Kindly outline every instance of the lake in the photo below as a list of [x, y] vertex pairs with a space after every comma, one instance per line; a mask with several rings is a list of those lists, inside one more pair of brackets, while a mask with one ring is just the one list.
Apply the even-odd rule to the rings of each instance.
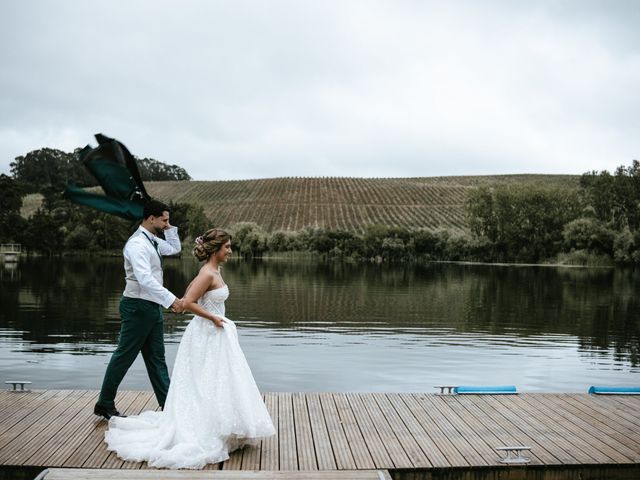
[[[585, 392], [590, 385], [640, 385], [640, 271], [632, 269], [478, 265], [443, 263], [420, 265], [389, 265], [329, 263], [272, 259], [263, 261], [230, 261], [222, 271], [232, 293], [227, 302], [227, 314], [238, 326], [241, 344], [261, 391], [410, 392], [435, 392], [434, 385], [516, 385], [521, 392]], [[119, 332], [118, 303], [124, 284], [121, 258], [22, 258], [17, 265], [3, 265], [0, 271], [0, 363], [3, 380], [32, 380], [34, 389], [98, 389]], [[200, 267], [194, 258], [165, 259], [165, 285], [180, 295]], [[165, 312], [167, 362], [171, 370], [179, 341], [191, 316]], [[139, 357], [122, 384], [122, 389], [151, 390], [142, 361]]]

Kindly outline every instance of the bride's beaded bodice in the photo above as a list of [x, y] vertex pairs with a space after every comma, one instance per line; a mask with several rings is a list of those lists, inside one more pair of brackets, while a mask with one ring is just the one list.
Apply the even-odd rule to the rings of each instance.
[[223, 316], [225, 315], [225, 301], [229, 296], [229, 290], [226, 284], [222, 287], [207, 291], [202, 296], [197, 303], [211, 313]]

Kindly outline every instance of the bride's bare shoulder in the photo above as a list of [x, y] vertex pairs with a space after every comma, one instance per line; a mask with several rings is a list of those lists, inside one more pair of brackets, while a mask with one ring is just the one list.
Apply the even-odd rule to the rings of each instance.
[[199, 275], [207, 276], [209, 277], [213, 277], [215, 273], [215, 271], [210, 265], [206, 264], [201, 267], [199, 271]]
[[219, 271], [215, 269], [211, 266], [205, 263], [200, 269], [199, 275], [201, 278], [205, 278], [210, 282], [209, 285], [208, 290], [218, 288], [224, 284], [221, 276]]

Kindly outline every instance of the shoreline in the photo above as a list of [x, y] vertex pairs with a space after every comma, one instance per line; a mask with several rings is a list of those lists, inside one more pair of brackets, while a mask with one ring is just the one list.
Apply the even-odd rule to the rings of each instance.
[[[467, 260], [432, 260], [418, 259], [394, 261], [359, 258], [355, 258], [348, 256], [342, 256], [330, 257], [325, 254], [302, 251], [290, 251], [277, 254], [248, 257], [233, 256], [231, 260], [238, 262], [265, 261], [294, 261], [298, 260], [313, 261], [320, 263], [346, 263], [354, 265], [365, 265], [369, 264], [380, 265], [411, 265], [440, 264], [449, 264], [506, 267], [581, 268], [600, 269], [633, 268], [633, 265], [613, 264], [581, 264], [561, 263], [552, 261], [539, 263], [515, 262], [494, 262]], [[111, 251], [67, 251], [52, 255], [37, 253], [23, 253], [18, 257], [18, 261], [10, 262], [0, 261], [1, 264], [16, 264], [22, 258], [86, 258], [90, 257], [109, 258], [123, 258], [121, 249]], [[183, 254], [163, 257], [169, 260], [183, 258]], [[191, 256], [189, 252], [186, 256]]]

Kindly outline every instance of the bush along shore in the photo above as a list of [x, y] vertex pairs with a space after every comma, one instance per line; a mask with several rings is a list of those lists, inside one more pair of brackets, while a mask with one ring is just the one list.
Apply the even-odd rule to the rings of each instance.
[[[229, 230], [233, 235], [232, 246], [238, 255], [245, 258], [282, 256], [284, 252], [304, 252], [327, 259], [347, 259], [355, 261], [407, 262], [416, 261], [464, 261], [514, 263], [552, 263], [582, 265], [640, 265], [640, 163], [634, 160], [630, 166], [619, 166], [613, 174], [606, 171], [584, 173], [577, 182], [488, 182], [466, 188], [463, 202], [464, 224], [453, 229], [429, 224], [406, 227], [383, 224], [363, 224], [351, 230], [309, 226], [294, 231], [285, 229], [270, 231], [258, 222], [239, 222], [225, 226], [215, 216], [215, 208], [208, 216], [200, 203], [170, 202], [172, 223], [179, 226], [186, 251], [195, 237], [213, 226]], [[52, 255], [67, 252], [118, 252], [137, 224], [68, 203], [61, 198], [59, 190], [50, 186], [41, 188], [42, 201], [28, 219], [20, 214], [26, 191], [20, 181], [0, 174], [0, 242], [21, 243], [26, 252]], [[277, 204], [272, 204], [273, 215], [282, 216], [283, 212]]]

